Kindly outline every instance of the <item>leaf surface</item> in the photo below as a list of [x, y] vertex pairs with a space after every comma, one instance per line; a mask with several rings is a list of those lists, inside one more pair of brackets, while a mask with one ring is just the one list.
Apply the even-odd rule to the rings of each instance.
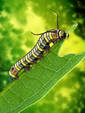
[[45, 54], [45, 57], [41, 60], [37, 63], [39, 64], [34, 65], [31, 70], [22, 74], [21, 75], [20, 79], [13, 81], [2, 93], [1, 91], [0, 98], [0, 113], [16, 113], [22, 110], [36, 102], [41, 98], [47, 94], [56, 84], [59, 80], [63, 78], [65, 74], [66, 75], [69, 72], [81, 61], [85, 58], [85, 53], [80, 54], [78, 55], [74, 54], [70, 54], [62, 57], [58, 56], [58, 53], [61, 46], [63, 42], [63, 41], [53, 46], [50, 51], [49, 54]]

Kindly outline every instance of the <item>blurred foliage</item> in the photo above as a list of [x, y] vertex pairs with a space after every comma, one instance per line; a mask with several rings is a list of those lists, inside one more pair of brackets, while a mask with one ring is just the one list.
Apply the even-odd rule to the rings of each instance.
[[[59, 25], [61, 30], [61, 28], [65, 30], [66, 30], [70, 29], [71, 25], [75, 23], [78, 23], [78, 27], [75, 31], [75, 33], [71, 34], [70, 39], [66, 40], [62, 48], [61, 49], [60, 55], [64, 55], [68, 53], [80, 53], [84, 51], [85, 51], [85, 41], [83, 40], [85, 37], [85, 31], [84, 33], [85, 27], [85, 13], [84, 15], [85, 9], [85, 1], [83, 0], [70, 0], [72, 1], [66, 0], [42, 0], [44, 1], [38, 0], [9, 0], [0, 0], [0, 91], [2, 91], [8, 85], [9, 81], [8, 76], [8, 72], [10, 68], [11, 65], [13, 64], [20, 58], [24, 55], [33, 47], [36, 42], [38, 38], [36, 38], [30, 33], [31, 31], [37, 33], [43, 32], [50, 29], [56, 28], [56, 17], [53, 13], [48, 10], [50, 9], [54, 9], [59, 15]], [[85, 85], [85, 61], [82, 62], [75, 70], [70, 73], [68, 77], [66, 77], [58, 83], [58, 84], [47, 96], [36, 104], [21, 113], [39, 113], [49, 112], [57, 113], [55, 112], [62, 113], [67, 113], [65, 112], [73, 113], [77, 112], [78, 113], [84, 113], [85, 109], [85, 91], [84, 93]]]
[[80, 36], [84, 39], [85, 39], [85, 31], [84, 33], [85, 29], [85, 0], [80, 1], [82, 0], [73, 0], [73, 1], [75, 8], [76, 15], [74, 16], [76, 17], [79, 24], [79, 25], [76, 31], [76, 34]]

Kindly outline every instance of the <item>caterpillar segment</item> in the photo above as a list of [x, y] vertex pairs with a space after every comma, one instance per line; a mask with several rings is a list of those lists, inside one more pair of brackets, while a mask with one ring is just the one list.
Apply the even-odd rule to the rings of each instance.
[[52, 41], [53, 40], [52, 33], [49, 33], [50, 40]]
[[26, 67], [26, 64], [22, 58], [21, 61], [21, 62], [24, 67]]
[[26, 54], [26, 57], [25, 57], [28, 64], [31, 64], [31, 62], [27, 56]]
[[23, 63], [22, 65], [21, 60], [20, 60], [16, 62], [17, 67], [21, 70], [22, 68], [23, 70]]
[[15, 65], [15, 67], [19, 72], [20, 70], [20, 69], [17, 65], [18, 61]]
[[[70, 35], [61, 30], [59, 30], [59, 28], [58, 28], [56, 29], [54, 29], [49, 31], [43, 32], [45, 33], [36, 34], [32, 33], [35, 35], [41, 35], [35, 46], [34, 46], [32, 50], [27, 53], [24, 57], [19, 60], [11, 67], [9, 72], [9, 76], [11, 80], [11, 81], [15, 79], [18, 79], [19, 78], [18, 73], [23, 69], [26, 71], [30, 69], [32, 66], [32, 65], [37, 63], [37, 60], [41, 59], [44, 55], [42, 54], [47, 53], [48, 53], [50, 49], [51, 46], [49, 45], [53, 44], [51, 45], [55, 44], [64, 39], [68, 36]], [[57, 27], [60, 27], [58, 25], [58, 20], [57, 22]]]
[[40, 51], [39, 47], [38, 49], [38, 44], [35, 49], [36, 49], [34, 53], [37, 57], [36, 59], [39, 59], [43, 57], [43, 54], [44, 50], [42, 51]]
[[45, 32], [44, 37], [46, 42], [49, 43], [49, 40], [47, 34]]
[[46, 36], [49, 41], [48, 43], [52, 43], [50, 42], [52, 41], [49, 35], [49, 31], [48, 33], [47, 31]]

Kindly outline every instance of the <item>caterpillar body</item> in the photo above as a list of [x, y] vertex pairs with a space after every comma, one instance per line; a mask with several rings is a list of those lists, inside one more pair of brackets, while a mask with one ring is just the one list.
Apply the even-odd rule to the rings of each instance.
[[59, 30], [58, 25], [58, 15], [57, 18], [57, 29], [50, 30], [40, 34], [36, 34], [32, 33], [35, 35], [41, 35], [35, 46], [34, 46], [32, 50], [28, 52], [25, 56], [16, 62], [10, 69], [9, 74], [10, 80], [17, 79], [19, 78], [18, 74], [22, 69], [27, 70], [29, 70], [33, 64], [34, 64], [38, 61], [37, 60], [43, 57], [43, 53], [47, 52], [47, 54], [50, 48], [50, 43], [56, 44], [58, 42], [64, 39], [70, 35], [61, 30]]

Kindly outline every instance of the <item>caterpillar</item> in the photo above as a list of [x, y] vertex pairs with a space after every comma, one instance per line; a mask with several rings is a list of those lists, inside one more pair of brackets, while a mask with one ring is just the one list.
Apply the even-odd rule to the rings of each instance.
[[59, 42], [67, 37], [69, 37], [69, 33], [68, 35], [65, 31], [59, 29], [58, 20], [58, 14], [57, 17], [57, 29], [54, 29], [38, 34], [31, 33], [35, 35], [40, 35], [40, 37], [37, 42], [33, 48], [33, 49], [30, 50], [24, 57], [19, 60], [10, 68], [9, 75], [10, 80], [13, 81], [14, 79], [18, 79], [19, 78], [18, 74], [22, 69], [27, 70], [29, 70], [32, 66], [32, 65], [37, 63], [37, 60], [41, 59], [46, 51], [46, 53], [48, 53], [50, 49], [51, 46], [50, 45], [51, 43], [55, 44]]

